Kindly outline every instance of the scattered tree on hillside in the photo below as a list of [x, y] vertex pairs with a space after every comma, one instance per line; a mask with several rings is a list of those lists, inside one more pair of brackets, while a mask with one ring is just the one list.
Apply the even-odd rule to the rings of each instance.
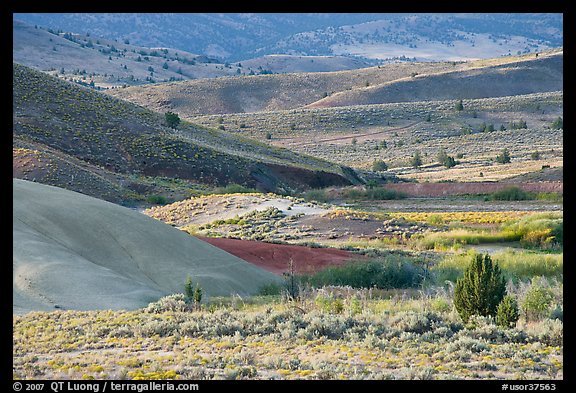
[[439, 164], [443, 165], [448, 168], [454, 167], [457, 164], [453, 156], [448, 156], [448, 155], [444, 149], [441, 149], [438, 154], [437, 159]]
[[420, 167], [423, 164], [421, 156], [419, 151], [416, 151], [411, 157], [409, 164], [413, 167], [416, 168]]
[[497, 156], [496, 158], [496, 162], [503, 164], [510, 163], [511, 161], [510, 155], [507, 149], [505, 149], [507, 148], [503, 149], [502, 154]]
[[527, 123], [522, 119], [521, 119], [517, 122], [519, 123], [514, 122], [510, 122], [509, 127], [511, 129], [527, 129]]
[[177, 128], [180, 122], [180, 118], [179, 118], [178, 114], [169, 111], [165, 113], [165, 119], [168, 126], [172, 128]]
[[372, 165], [372, 170], [375, 171], [387, 171], [388, 169], [388, 165], [382, 160], [375, 160]]
[[463, 102], [464, 101], [460, 100], [456, 103], [455, 108], [456, 110], [461, 111], [465, 108], [463, 106]]
[[551, 128], [557, 130], [559, 129], [563, 129], [563, 121], [562, 117], [558, 117], [551, 125]]

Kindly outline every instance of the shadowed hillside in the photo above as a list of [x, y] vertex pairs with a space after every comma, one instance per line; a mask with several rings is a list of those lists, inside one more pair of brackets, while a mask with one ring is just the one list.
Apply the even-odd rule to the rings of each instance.
[[44, 146], [70, 156], [106, 171], [126, 175], [159, 176], [218, 186], [237, 183], [267, 191], [282, 191], [337, 184], [342, 185], [357, 181], [352, 171], [329, 162], [298, 154], [285, 149], [272, 147], [257, 141], [181, 122], [177, 130], [167, 127], [163, 115], [103, 94], [59, 80], [15, 63], [13, 68], [14, 146], [26, 148], [25, 143], [34, 143], [34, 149], [42, 152]]

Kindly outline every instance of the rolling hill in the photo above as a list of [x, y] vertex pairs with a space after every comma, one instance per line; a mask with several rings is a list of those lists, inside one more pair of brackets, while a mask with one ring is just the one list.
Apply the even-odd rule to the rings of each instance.
[[[371, 169], [375, 160], [383, 160], [388, 166], [386, 173], [419, 180], [491, 181], [539, 170], [544, 166], [558, 167], [563, 165], [563, 130], [551, 127], [555, 120], [563, 116], [563, 91], [463, 100], [463, 110], [456, 110], [457, 100], [427, 101], [358, 105], [249, 113], [197, 116], [192, 120], [197, 124], [209, 127], [224, 126], [228, 131], [259, 139], [271, 132], [271, 144], [360, 169]], [[437, 154], [442, 149], [462, 163], [449, 169], [437, 163]], [[506, 147], [512, 156], [512, 163], [505, 165], [495, 165], [494, 159]], [[408, 164], [409, 158], [418, 150], [425, 165], [417, 170]], [[526, 128], [514, 128], [513, 123], [526, 122]], [[538, 159], [533, 159], [534, 152], [538, 152]]]
[[170, 226], [127, 208], [84, 195], [55, 187], [14, 179], [13, 186], [13, 313], [23, 313], [33, 310], [73, 309], [78, 310], [103, 309], [134, 309], [146, 306], [150, 302], [170, 293], [182, 293], [187, 275], [191, 276], [208, 296], [256, 293], [261, 285], [279, 280], [276, 276]]
[[[42, 152], [50, 149], [61, 154], [61, 159], [70, 162], [69, 156], [88, 164], [82, 169], [92, 171], [97, 167], [100, 175], [110, 178], [110, 174], [120, 174], [126, 176], [160, 177], [185, 180], [195, 184], [205, 184], [215, 186], [237, 183], [267, 191], [283, 191], [338, 184], [343, 185], [360, 181], [351, 169], [243, 137], [182, 122], [177, 129], [167, 127], [163, 115], [92, 90], [56, 78], [14, 63], [13, 68], [13, 92], [14, 118], [13, 144], [15, 148], [23, 148]], [[64, 172], [60, 175], [67, 181], [71, 178], [64, 168], [59, 168]]]
[[87, 33], [68, 32], [33, 26], [18, 20], [13, 20], [13, 60], [23, 65], [44, 71], [59, 78], [100, 89], [109, 89], [179, 80], [199, 79], [229, 76], [295, 72], [322, 72], [362, 68], [374, 64], [359, 58], [343, 56], [318, 56], [272, 55], [258, 57], [235, 63], [224, 62], [208, 56], [165, 47], [155, 48], [132, 45], [128, 39], [120, 41], [93, 36]]
[[308, 107], [324, 107], [375, 104], [416, 101], [463, 99], [470, 99], [509, 96], [543, 92], [559, 91], [563, 89], [563, 51], [542, 53], [539, 57], [525, 58], [520, 61], [498, 65], [481, 67], [465, 70], [427, 74], [414, 74], [413, 76], [373, 86], [340, 92], [309, 105]]
[[[534, 55], [514, 56], [465, 62], [425, 62], [395, 63], [355, 70], [328, 72], [246, 76], [197, 80], [133, 87], [108, 91], [112, 95], [158, 111], [173, 110], [188, 119], [203, 114], [219, 114], [294, 109], [310, 106], [337, 106], [384, 102], [400, 102], [408, 100], [472, 98], [519, 94], [527, 92], [553, 91], [562, 89], [562, 49], [542, 53], [538, 58]], [[494, 87], [503, 83], [502, 87]]]

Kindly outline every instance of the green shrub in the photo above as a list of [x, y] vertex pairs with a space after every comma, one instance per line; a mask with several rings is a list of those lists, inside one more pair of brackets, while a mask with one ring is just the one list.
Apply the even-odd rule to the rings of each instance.
[[314, 201], [322, 203], [326, 203], [330, 200], [329, 199], [328, 195], [325, 190], [321, 189], [313, 189], [306, 191], [303, 196], [303, 198], [307, 201]]
[[497, 308], [496, 317], [496, 321], [497, 325], [508, 328], [515, 327], [519, 317], [519, 312], [518, 305], [515, 299], [511, 295], [506, 295], [500, 303]]
[[168, 202], [167, 198], [161, 195], [154, 194], [152, 195], [147, 196], [146, 201], [149, 203], [161, 205], [164, 205], [168, 203]]
[[499, 267], [497, 263], [493, 263], [489, 254], [478, 254], [473, 257], [465, 272], [463, 277], [457, 280], [454, 290], [454, 305], [465, 324], [472, 315], [487, 316], [495, 317], [498, 304], [501, 302], [506, 292], [506, 283], [502, 275]]
[[387, 171], [388, 169], [388, 165], [382, 160], [375, 160], [372, 165], [372, 170], [375, 171]]
[[423, 162], [419, 151], [416, 151], [411, 157], [409, 161], [409, 165], [413, 167], [413, 168], [417, 168], [421, 166], [422, 166]]
[[507, 149], [503, 149], [502, 153], [495, 158], [496, 162], [503, 164], [509, 163], [511, 162], [511, 158], [509, 153]]
[[551, 128], [557, 130], [559, 129], [563, 129], [563, 121], [562, 117], [558, 117], [551, 125]]
[[515, 186], [509, 186], [511, 187], [506, 187], [491, 194], [489, 199], [496, 200], [515, 201], [524, 200], [534, 199], [530, 194], [519, 187]]
[[344, 310], [344, 303], [342, 299], [334, 296], [333, 294], [326, 295], [318, 294], [314, 301], [317, 307], [318, 307], [324, 312], [332, 314], [341, 314]]
[[255, 189], [251, 188], [238, 184], [234, 183], [229, 183], [231, 184], [228, 184], [224, 187], [219, 187], [214, 190], [215, 195], [216, 194], [225, 194], [246, 193], [254, 193], [259, 192]]
[[352, 189], [344, 191], [343, 195], [346, 199], [353, 200], [393, 200], [406, 198], [406, 194], [402, 192], [381, 187], [373, 187], [373, 188], [365, 190]]
[[394, 255], [390, 255], [383, 259], [377, 259], [366, 261], [361, 261], [351, 262], [345, 265], [330, 267], [308, 276], [301, 276], [301, 281], [315, 287], [320, 287], [333, 285], [348, 286], [355, 288], [378, 288], [382, 289], [418, 287], [425, 276], [425, 270], [403, 257]]
[[454, 157], [448, 155], [444, 149], [441, 149], [438, 154], [437, 159], [439, 164], [443, 165], [448, 168], [454, 167], [456, 164]]
[[282, 290], [282, 286], [277, 283], [271, 283], [263, 285], [259, 288], [258, 295], [263, 296], [276, 296], [280, 295]]
[[543, 286], [535, 280], [533, 280], [531, 285], [524, 298], [522, 304], [522, 309], [524, 312], [527, 320], [537, 320], [541, 319], [547, 315], [553, 300], [553, 293], [551, 289]]
[[193, 287], [191, 275], [188, 275], [185, 284], [184, 291], [187, 303], [193, 303], [197, 305], [201, 302], [202, 298], [202, 290], [199, 284]]

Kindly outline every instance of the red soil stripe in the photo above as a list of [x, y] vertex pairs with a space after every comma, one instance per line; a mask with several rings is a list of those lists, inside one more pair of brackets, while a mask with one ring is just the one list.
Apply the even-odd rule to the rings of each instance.
[[289, 271], [289, 263], [291, 258], [293, 262], [295, 273], [306, 273], [315, 272], [330, 266], [341, 265], [352, 259], [359, 259], [363, 257], [344, 250], [328, 248], [314, 248], [303, 246], [265, 243], [265, 242], [220, 238], [197, 237], [200, 239], [207, 242], [257, 266], [276, 274], [281, 274]]

